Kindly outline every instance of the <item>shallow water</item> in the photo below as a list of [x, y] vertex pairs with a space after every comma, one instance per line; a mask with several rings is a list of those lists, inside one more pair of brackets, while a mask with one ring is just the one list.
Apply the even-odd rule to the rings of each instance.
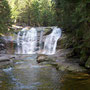
[[58, 71], [53, 67], [50, 65], [39, 65], [36, 61], [36, 55], [33, 55], [29, 56], [24, 56], [23, 59], [14, 61], [14, 63], [8, 66], [6, 66], [6, 68], [0, 70], [0, 90], [90, 90], [90, 76], [88, 74], [82, 73], [74, 73], [63, 71], [65, 72], [59, 71]]
[[54, 88], [58, 90], [60, 89], [60, 84], [59, 86], [60, 82], [59, 81], [60, 77], [59, 73], [56, 69], [49, 65], [38, 65], [35, 59], [35, 55], [34, 57], [32, 56], [28, 57], [23, 58], [23, 60], [16, 60], [13, 65], [9, 66], [8, 67], [3, 69], [2, 71], [1, 69], [0, 80], [0, 88], [3, 90], [53, 90]]

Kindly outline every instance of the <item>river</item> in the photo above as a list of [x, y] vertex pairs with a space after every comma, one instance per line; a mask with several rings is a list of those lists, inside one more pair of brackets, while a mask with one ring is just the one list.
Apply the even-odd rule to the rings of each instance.
[[19, 55], [20, 58], [23, 57], [22, 59], [15, 60], [14, 62], [9, 65], [6, 65], [5, 68], [1, 69], [0, 70], [0, 90], [90, 90], [90, 86], [89, 88], [90, 82], [90, 76], [88, 74], [84, 73], [75, 73], [64, 71], [59, 71], [55, 69], [55, 68], [48, 64], [44, 64], [42, 65], [37, 63], [36, 60], [37, 55]]

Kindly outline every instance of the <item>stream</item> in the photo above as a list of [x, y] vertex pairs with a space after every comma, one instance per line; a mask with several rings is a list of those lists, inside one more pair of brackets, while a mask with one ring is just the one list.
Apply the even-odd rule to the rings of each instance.
[[37, 63], [36, 60], [37, 55], [36, 54], [34, 55], [19, 55], [19, 60], [15, 60], [14, 62], [9, 65], [6, 65], [6, 67], [2, 69], [0, 69], [0, 90], [90, 90], [90, 86], [89, 88], [90, 82], [90, 76], [88, 74], [84, 73], [75, 73], [64, 71], [59, 71], [54, 68], [56, 67], [52, 67], [52, 66], [48, 64], [44, 64], [42, 65]]
[[36, 28], [31, 28], [30, 30], [26, 30], [27, 28], [22, 29], [18, 34], [17, 37], [17, 48], [14, 48], [13, 46], [13, 42], [7, 45], [7, 51], [6, 55], [8, 55], [12, 54], [17, 56], [19, 58], [17, 58], [10, 63], [11, 64], [5, 65], [5, 67], [1, 69], [0, 70], [0, 90], [90, 90], [90, 75], [84, 72], [72, 72], [64, 70], [63, 71], [59, 70], [58, 70], [53, 66], [49, 64], [45, 63], [41, 64], [42, 63], [37, 63], [37, 58], [38, 54], [42, 54], [51, 55], [55, 54], [57, 43], [58, 40], [61, 36], [61, 29], [56, 27], [54, 27], [52, 32], [51, 33], [51, 34], [44, 36], [46, 35], [43, 35], [44, 32], [41, 27], [41, 30], [36, 30]]
[[41, 65], [37, 64], [36, 59], [36, 55], [31, 55], [33, 56], [24, 56], [22, 60], [16, 60], [13, 65], [8, 66], [1, 71], [3, 73], [0, 73], [0, 88], [3, 90], [51, 90], [55, 89], [59, 90], [60, 88], [60, 75], [58, 71], [56, 69], [49, 65]]

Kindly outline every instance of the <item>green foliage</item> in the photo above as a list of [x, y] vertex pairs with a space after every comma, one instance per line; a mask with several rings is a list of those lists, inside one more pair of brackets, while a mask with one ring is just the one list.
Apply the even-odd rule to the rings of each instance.
[[61, 28], [62, 27], [65, 32], [67, 36], [67, 38], [68, 48], [72, 48], [73, 50], [73, 55], [80, 57], [82, 59], [84, 60], [82, 61], [86, 61], [90, 55], [90, 41], [89, 43], [90, 39], [90, 24], [89, 26], [90, 22], [90, 1], [88, 0], [83, 1], [85, 0], [56, 0], [56, 8], [58, 24]]
[[[33, 2], [26, 1], [26, 4], [25, 8], [21, 9], [24, 10], [23, 12], [19, 14], [20, 18], [20, 22], [22, 23], [23, 22], [27, 24], [28, 25], [34, 26], [39, 24], [40, 20], [40, 16], [39, 3], [38, 1], [31, 1]], [[18, 19], [19, 19], [19, 18], [18, 17]]]
[[9, 29], [10, 24], [11, 25], [10, 21], [11, 23], [10, 19], [11, 21], [10, 16], [10, 8], [7, 1], [5, 0], [0, 0], [0, 33], [6, 33]]
[[56, 16], [54, 6], [54, 2], [52, 2], [49, 0], [21, 0], [23, 1], [19, 0], [8, 0], [12, 9], [11, 8], [12, 13], [12, 17], [13, 21], [17, 23], [22, 23], [20, 24], [25, 23], [26, 25], [35, 26], [47, 26], [56, 24]]
[[[42, 19], [42, 24], [43, 26], [50, 26], [51, 25], [52, 26], [52, 25], [56, 25], [56, 14], [55, 14], [55, 11], [53, 6], [54, 6], [54, 3], [51, 3], [49, 0], [41, 0], [41, 2], [40, 2], [40, 8], [41, 8], [41, 19]], [[52, 6], [53, 5], [53, 6]]]

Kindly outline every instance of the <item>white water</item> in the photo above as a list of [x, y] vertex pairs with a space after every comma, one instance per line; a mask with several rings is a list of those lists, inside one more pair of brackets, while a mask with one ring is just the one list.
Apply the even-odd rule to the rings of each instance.
[[58, 28], [55, 27], [50, 35], [47, 36], [45, 42], [44, 46], [44, 50], [43, 54], [52, 55], [50, 54], [55, 54], [56, 50], [57, 42], [58, 40], [61, 36], [61, 30], [62, 29]]
[[[32, 54], [39, 53], [39, 51], [43, 51], [40, 53], [50, 55], [55, 54], [56, 50], [57, 42], [58, 40], [61, 36], [61, 29], [56, 27], [55, 26], [52, 32], [52, 33], [47, 36], [46, 37], [45, 41], [44, 42], [44, 48], [42, 48], [43, 46], [42, 47], [43, 43], [42, 45], [43, 41], [43, 35], [44, 31], [42, 29], [41, 32], [39, 30], [40, 35], [39, 36], [40, 37], [39, 39], [37, 34], [38, 32], [39, 31], [34, 28], [31, 28], [29, 31], [28, 28], [24, 28], [18, 33], [17, 40], [17, 44], [18, 48], [17, 53], [20, 54]], [[37, 43], [39, 43], [39, 49], [37, 52]], [[39, 40], [40, 41], [37, 41], [37, 37]]]
[[35, 28], [31, 28], [30, 30], [27, 30], [27, 28], [25, 28], [21, 30], [18, 34], [17, 41], [18, 49], [17, 53], [18, 51], [18, 54], [34, 54], [37, 52], [35, 52], [37, 45], [36, 47], [37, 43], [37, 32]]

